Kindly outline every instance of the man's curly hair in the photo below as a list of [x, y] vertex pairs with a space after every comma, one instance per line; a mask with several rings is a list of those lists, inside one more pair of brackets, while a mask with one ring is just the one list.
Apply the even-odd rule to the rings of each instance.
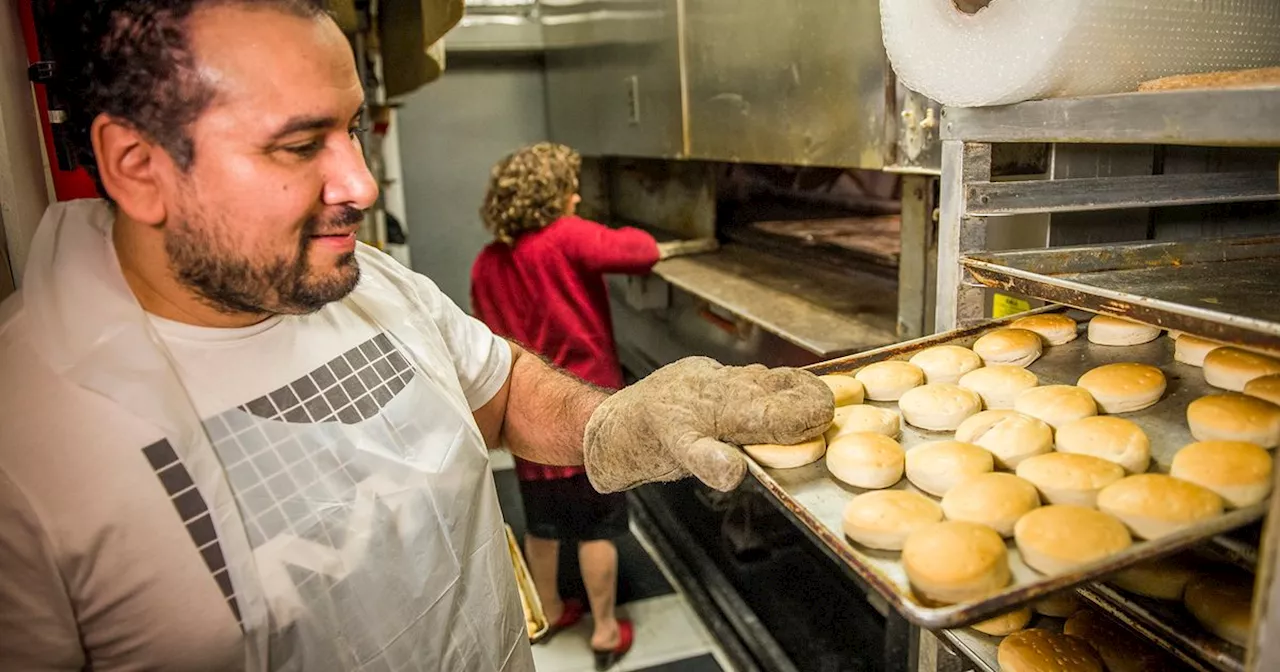
[[581, 157], [576, 151], [564, 145], [552, 143], [539, 143], [521, 149], [499, 161], [492, 170], [488, 188], [481, 211], [484, 226], [500, 241], [511, 246], [521, 234], [543, 228], [563, 216], [570, 197], [578, 192]]
[[58, 2], [53, 44], [56, 73], [50, 90], [67, 108], [66, 135], [77, 162], [93, 177], [100, 194], [105, 195], [90, 135], [92, 122], [102, 113], [130, 125], [149, 140], [161, 146], [184, 172], [195, 162], [195, 151], [188, 129], [214, 99], [214, 89], [198, 75], [198, 65], [189, 43], [188, 19], [199, 8], [230, 5], [278, 10], [306, 18], [324, 13], [324, 0], [92, 0]]

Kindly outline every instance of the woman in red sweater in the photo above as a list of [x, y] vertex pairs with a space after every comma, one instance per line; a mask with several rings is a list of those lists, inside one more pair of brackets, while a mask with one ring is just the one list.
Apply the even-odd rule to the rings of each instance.
[[[624, 384], [614, 342], [604, 274], [646, 274], [660, 258], [659, 246], [651, 235], [633, 228], [613, 229], [575, 216], [581, 158], [564, 145], [542, 143], [521, 149], [499, 162], [493, 169], [481, 216], [495, 240], [480, 253], [471, 272], [472, 309], [476, 316], [498, 334], [518, 342], [585, 381], [612, 390]], [[576, 545], [594, 622], [591, 644], [599, 670], [609, 667], [631, 648], [634, 632], [630, 622], [615, 618], [617, 551], [612, 540], [628, 532], [628, 513], [624, 494], [600, 494], [592, 488], [582, 467], [554, 467], [517, 460], [516, 466], [528, 523], [524, 548], [534, 582], [553, 631], [571, 626], [584, 615], [581, 602], [560, 599], [557, 589], [558, 552], [562, 542]]]

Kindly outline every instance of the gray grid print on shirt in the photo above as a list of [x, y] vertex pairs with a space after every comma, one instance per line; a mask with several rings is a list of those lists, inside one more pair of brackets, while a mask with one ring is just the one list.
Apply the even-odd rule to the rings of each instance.
[[[360, 453], [346, 433], [333, 426], [337, 423], [354, 424], [373, 418], [411, 381], [415, 372], [386, 335], [382, 333], [285, 386], [206, 421], [215, 448], [226, 469], [254, 548], [285, 532], [334, 548], [344, 546], [345, 514], [342, 507], [334, 507], [328, 515], [315, 502], [351, 501], [351, 492], [368, 474], [353, 458]], [[415, 445], [424, 431], [415, 420], [403, 424], [367, 423], [360, 431], [388, 449]]]

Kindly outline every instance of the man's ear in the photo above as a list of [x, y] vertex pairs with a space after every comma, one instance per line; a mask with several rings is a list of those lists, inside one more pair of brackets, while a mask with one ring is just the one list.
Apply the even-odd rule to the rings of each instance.
[[130, 125], [106, 114], [100, 114], [92, 123], [90, 132], [101, 181], [107, 193], [124, 213], [134, 220], [148, 225], [157, 226], [164, 222], [167, 215], [161, 192], [157, 171], [173, 164], [163, 150]]

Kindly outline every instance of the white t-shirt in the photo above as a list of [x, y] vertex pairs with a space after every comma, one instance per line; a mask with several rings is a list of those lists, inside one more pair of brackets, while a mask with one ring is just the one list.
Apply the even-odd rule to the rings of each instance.
[[[262, 585], [256, 587], [272, 605], [271, 668], [339, 669], [526, 669], [531, 663], [486, 455], [467, 414], [491, 400], [510, 375], [511, 348], [446, 298], [434, 284], [369, 248], [360, 249], [362, 280], [352, 296], [306, 316], [277, 317], [244, 329], [208, 329], [151, 318], [209, 435], [236, 501]], [[32, 330], [20, 293], [0, 306], [0, 508], [0, 659], [6, 669], [185, 670], [240, 669], [246, 665], [241, 602], [227, 568], [225, 526], [216, 524], [185, 463], [163, 432], [113, 402], [55, 375], [31, 344]], [[426, 318], [410, 343], [371, 319], [358, 300], [371, 284], [410, 288], [392, 298], [402, 310]], [[345, 634], [326, 642], [294, 631], [298, 613]], [[413, 351], [447, 352], [451, 370], [423, 370]], [[103, 236], [103, 260], [113, 259], [108, 236]]]

